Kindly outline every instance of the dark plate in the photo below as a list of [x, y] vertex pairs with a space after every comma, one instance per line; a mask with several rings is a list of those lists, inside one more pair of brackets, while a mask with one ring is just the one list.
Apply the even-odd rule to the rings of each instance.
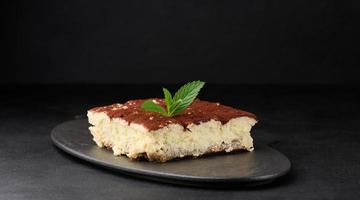
[[56, 146], [68, 153], [79, 158], [101, 166], [133, 176], [165, 182], [187, 185], [205, 186], [224, 187], [237, 185], [246, 186], [257, 185], [267, 183], [286, 174], [289, 170], [291, 165], [288, 159], [281, 153], [265, 145], [255, 144], [255, 150], [252, 152], [241, 152], [226, 154], [207, 156], [195, 159], [189, 158], [188, 159], [176, 160], [164, 163], [155, 163], [144, 161], [134, 161], [130, 160], [125, 156], [114, 156], [110, 150], [97, 147], [93, 141], [88, 129], [89, 125], [86, 120], [75, 120], [60, 124], [52, 130], [51, 136], [52, 140]]

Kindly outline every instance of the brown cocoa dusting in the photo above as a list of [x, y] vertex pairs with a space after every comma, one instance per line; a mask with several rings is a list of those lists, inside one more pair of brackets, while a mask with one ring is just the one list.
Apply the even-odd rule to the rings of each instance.
[[[120, 118], [126, 121], [130, 124], [131, 123], [141, 124], [145, 127], [150, 131], [156, 130], [166, 126], [170, 124], [180, 124], [186, 129], [189, 124], [198, 124], [202, 122], [206, 122], [212, 119], [218, 121], [219, 121], [223, 124], [227, 123], [231, 119], [244, 116], [252, 118], [257, 119], [255, 115], [251, 113], [237, 109], [214, 102], [203, 101], [197, 99], [187, 108], [181, 113], [172, 117], [165, 117], [158, 113], [143, 110], [141, 107], [142, 103], [148, 99], [139, 99], [137, 100], [132, 100], [128, 101], [122, 105], [117, 104], [113, 104], [108, 106], [98, 107], [92, 109], [89, 111], [98, 112], [104, 112], [111, 118]], [[165, 108], [165, 104], [163, 99], [155, 98], [151, 98], [160, 105]]]

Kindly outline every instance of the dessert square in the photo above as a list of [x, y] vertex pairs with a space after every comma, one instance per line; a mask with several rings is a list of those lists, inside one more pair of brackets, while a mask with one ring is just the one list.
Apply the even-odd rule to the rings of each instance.
[[[202, 155], [225, 151], [230, 152], [236, 150], [244, 150], [251, 151], [254, 149], [253, 144], [253, 140], [250, 134], [251, 128], [257, 123], [257, 119], [254, 114], [227, 106], [214, 102], [204, 101], [197, 99], [181, 113], [171, 117], [167, 117], [155, 112], [144, 111], [141, 107], [142, 103], [147, 99], [139, 99], [137, 100], [130, 100], [123, 104], [113, 104], [108, 106], [98, 107], [89, 110], [87, 115], [91, 126], [89, 128], [94, 140], [99, 147], [105, 147], [112, 150], [115, 155], [125, 155], [131, 159], [135, 159], [144, 158], [150, 161], [164, 162], [176, 158], [181, 158], [186, 156], [197, 157]], [[153, 98], [152, 101], [161, 106], [165, 107], [165, 103], [163, 99]]]

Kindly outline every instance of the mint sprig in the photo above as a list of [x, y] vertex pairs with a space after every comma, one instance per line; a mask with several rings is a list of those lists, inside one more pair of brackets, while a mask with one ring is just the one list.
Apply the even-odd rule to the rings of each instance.
[[165, 88], [163, 88], [164, 97], [166, 108], [166, 110], [161, 106], [155, 103], [151, 100], [147, 100], [142, 103], [141, 108], [148, 111], [156, 112], [168, 117], [171, 117], [182, 112], [184, 110], [194, 101], [202, 87], [205, 85], [205, 82], [199, 81], [200, 80], [196, 81], [190, 82], [184, 85], [176, 92], [174, 96]]

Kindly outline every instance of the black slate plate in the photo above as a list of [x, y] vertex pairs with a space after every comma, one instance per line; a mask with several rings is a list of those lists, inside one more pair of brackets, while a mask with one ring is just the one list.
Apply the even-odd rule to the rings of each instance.
[[137, 177], [172, 183], [187, 185], [219, 187], [230, 187], [235, 185], [246, 186], [258, 185], [270, 182], [275, 179], [284, 175], [289, 171], [291, 165], [288, 159], [281, 153], [265, 145], [255, 144], [255, 151], [251, 152], [240, 152], [227, 154], [207, 156], [195, 159], [190, 158], [181, 160], [176, 160], [165, 163], [153, 163], [145, 161], [131, 161], [126, 156], [114, 157], [112, 151], [97, 147], [93, 141], [88, 129], [89, 125], [86, 120], [74, 120], [59, 125], [52, 130], [51, 137], [55, 145], [66, 152], [81, 159], [85, 160], [94, 164]]

